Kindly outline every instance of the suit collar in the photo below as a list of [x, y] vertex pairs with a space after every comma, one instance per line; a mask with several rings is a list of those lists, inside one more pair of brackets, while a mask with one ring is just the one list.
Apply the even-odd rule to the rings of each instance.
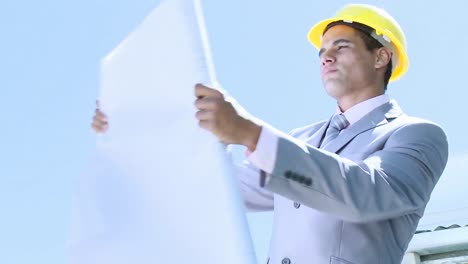
[[384, 94], [370, 98], [355, 105], [346, 110], [344, 113], [342, 113], [338, 105], [337, 106], [337, 113], [334, 114], [341, 114], [341, 113], [344, 115], [351, 125], [358, 121], [359, 120], [367, 114], [375, 109], [380, 106], [389, 102], [390, 100], [389, 96], [387, 94]]
[[[355, 123], [350, 126], [341, 132], [339, 136], [327, 146], [326, 150], [332, 152], [337, 152], [356, 136], [370, 129], [386, 124], [403, 113], [401, 109], [395, 100], [391, 100], [391, 101], [380, 106], [370, 112], [363, 117]], [[330, 119], [325, 125], [320, 128], [317, 132], [312, 145], [318, 147], [320, 142], [324, 135], [330, 121]]]

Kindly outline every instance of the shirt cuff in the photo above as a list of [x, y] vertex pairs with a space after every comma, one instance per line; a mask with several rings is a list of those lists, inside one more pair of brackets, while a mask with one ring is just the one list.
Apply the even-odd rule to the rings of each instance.
[[271, 128], [269, 128], [266, 126], [262, 126], [262, 128], [259, 139], [257, 143], [255, 151], [248, 154], [248, 158], [249, 162], [259, 169], [264, 171], [269, 174], [273, 172], [276, 160], [277, 145], [278, 143], [278, 137]]

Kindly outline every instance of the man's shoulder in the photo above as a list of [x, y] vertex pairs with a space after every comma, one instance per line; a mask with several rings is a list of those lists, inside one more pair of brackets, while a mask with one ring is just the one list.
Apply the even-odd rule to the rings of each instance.
[[437, 123], [423, 118], [412, 116], [405, 114], [403, 114], [390, 123], [395, 123], [394, 130], [393, 128], [391, 133], [393, 137], [398, 137], [414, 138], [420, 140], [431, 140], [442, 139], [446, 142], [447, 137], [446, 133], [441, 126]]
[[400, 127], [430, 127], [439, 129], [443, 130], [441, 126], [437, 123], [433, 121], [419, 117], [412, 116], [405, 114], [403, 114], [397, 118], [398, 124], [399, 122]]

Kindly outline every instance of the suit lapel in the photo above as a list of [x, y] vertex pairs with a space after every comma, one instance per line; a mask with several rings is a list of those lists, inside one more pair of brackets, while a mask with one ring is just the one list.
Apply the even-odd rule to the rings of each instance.
[[322, 127], [310, 136], [306, 141], [309, 145], [313, 146], [318, 148], [319, 147], [322, 140], [329, 125], [331, 119], [327, 119], [329, 120], [323, 124]]
[[396, 101], [392, 100], [391, 101], [380, 106], [375, 109], [366, 115], [346, 129], [342, 131], [343, 132], [324, 149], [331, 152], [337, 152], [356, 136], [370, 129], [383, 125], [387, 124], [390, 120], [395, 118], [402, 114], [402, 112]]

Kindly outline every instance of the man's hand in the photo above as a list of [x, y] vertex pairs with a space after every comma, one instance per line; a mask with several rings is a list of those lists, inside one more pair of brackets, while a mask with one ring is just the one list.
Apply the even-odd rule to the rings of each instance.
[[95, 113], [91, 126], [96, 133], [105, 133], [107, 130], [109, 125], [108, 122], [107, 117], [100, 109], [99, 105], [99, 101], [96, 101], [96, 108]]
[[213, 133], [218, 139], [227, 144], [240, 144], [246, 146], [250, 151], [254, 151], [261, 131], [261, 126], [247, 117], [247, 113], [231, 98], [225, 98], [224, 94], [219, 91], [200, 84], [195, 85], [195, 94], [198, 99], [195, 101], [195, 105], [199, 111], [196, 113], [196, 117], [199, 121], [199, 126]]

